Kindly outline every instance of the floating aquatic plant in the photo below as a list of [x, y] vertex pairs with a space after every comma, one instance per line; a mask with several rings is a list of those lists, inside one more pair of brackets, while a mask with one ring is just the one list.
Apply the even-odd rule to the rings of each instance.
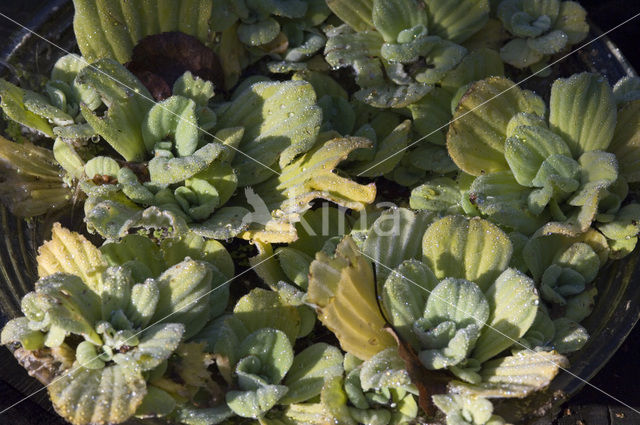
[[[223, 286], [233, 268], [229, 255], [220, 244], [211, 241], [205, 245], [194, 236], [168, 241], [160, 249], [144, 236], [130, 235], [117, 244], [106, 244], [99, 250], [83, 237], [55, 224], [52, 239], [41, 246], [37, 260], [39, 278], [34, 290], [23, 298], [22, 309], [25, 316], [11, 320], [2, 330], [2, 344], [14, 345], [18, 358], [50, 356], [59, 362], [43, 380], [56, 411], [73, 424], [104, 423], [120, 423], [132, 416], [166, 416], [184, 404], [188, 405], [199, 390], [212, 392], [210, 378], [205, 376], [197, 386], [194, 379], [173, 383], [166, 370], [176, 368], [180, 374], [192, 374], [196, 371], [180, 370], [180, 359], [174, 365], [172, 356], [195, 361], [194, 369], [206, 369], [205, 355], [198, 356], [198, 348], [185, 343], [211, 319], [223, 311], [228, 301], [228, 288]], [[23, 363], [32, 374], [29, 363]]]
[[[628, 159], [615, 153], [624, 150], [634, 151], [633, 130], [628, 131], [613, 144], [614, 134], [624, 131], [617, 124], [617, 111], [611, 89], [606, 81], [594, 74], [583, 73], [555, 81], [552, 87], [548, 121], [543, 101], [531, 92], [523, 91], [504, 78], [492, 78], [474, 84], [462, 99], [454, 117], [458, 117], [449, 130], [447, 146], [453, 160], [463, 171], [475, 177], [468, 190], [468, 198], [480, 213], [503, 225], [529, 235], [541, 228], [540, 233], [557, 232], [573, 235], [585, 232], [591, 227], [602, 229], [613, 245], [631, 244], [635, 239], [635, 229], [627, 224], [636, 210], [635, 203], [624, 206], [629, 184], [635, 181], [634, 168]], [[482, 102], [504, 90], [509, 90], [494, 102], [480, 106]]]
[[497, 15], [513, 38], [501, 48], [500, 55], [505, 62], [518, 68], [542, 69], [549, 57], [569, 48], [583, 40], [587, 36], [589, 29], [586, 19], [586, 12], [577, 2], [556, 0], [502, 0], [497, 8]]
[[389, 1], [358, 2], [334, 1], [327, 3], [332, 11], [344, 21], [344, 25], [327, 29], [327, 43], [325, 49], [325, 59], [334, 68], [349, 66], [355, 69], [357, 84], [362, 88], [355, 94], [356, 98], [375, 107], [388, 108], [401, 108], [420, 100], [460, 62], [468, 51], [459, 44], [481, 29], [488, 20], [489, 7], [488, 2], [456, 1], [454, 5], [447, 1], [393, 0]]

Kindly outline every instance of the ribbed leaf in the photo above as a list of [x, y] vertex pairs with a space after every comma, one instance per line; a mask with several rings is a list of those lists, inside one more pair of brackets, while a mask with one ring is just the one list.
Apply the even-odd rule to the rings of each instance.
[[299, 333], [301, 319], [296, 308], [290, 305], [287, 305], [277, 292], [266, 290], [259, 288], [255, 288], [248, 294], [238, 300], [234, 309], [234, 316], [241, 320], [249, 332], [253, 332], [265, 328], [270, 328], [282, 331], [289, 339], [292, 345], [294, 343]]
[[567, 79], [556, 80], [552, 86], [550, 104], [550, 111], [549, 120], [551, 129], [562, 136], [568, 144], [575, 159], [586, 151], [600, 150], [606, 150], [611, 142], [614, 133], [616, 122], [616, 107], [611, 88], [603, 77], [595, 74], [583, 73], [574, 75]]
[[421, 247], [420, 235], [423, 235], [428, 226], [433, 221], [433, 215], [422, 213], [417, 214], [405, 208], [389, 209], [375, 220], [368, 233], [362, 249], [365, 254], [373, 258], [377, 279], [379, 284], [385, 281], [391, 270], [400, 265], [403, 261], [411, 259], [420, 259]]
[[320, 394], [326, 380], [330, 378], [343, 375], [343, 357], [339, 349], [330, 345], [323, 343], [316, 343], [301, 352], [295, 356], [293, 362], [284, 382], [289, 389], [284, 398], [279, 403], [286, 404], [299, 403], [310, 399]]
[[304, 81], [290, 81], [286, 82], [259, 82], [240, 92], [230, 105], [219, 112], [218, 126], [221, 128], [243, 126], [245, 130], [239, 147], [246, 155], [236, 155], [233, 165], [238, 171], [239, 186], [256, 184], [272, 177], [273, 173], [255, 160], [271, 167], [277, 164], [282, 167], [290, 163], [298, 154], [308, 151], [313, 144], [322, 120], [321, 110], [316, 104], [316, 97], [311, 85]]
[[434, 0], [429, 1], [425, 1], [429, 23], [430, 32], [443, 38], [457, 43], [461, 43], [480, 30], [487, 22], [489, 18], [489, 1], [485, 0]]
[[415, 0], [373, 0], [372, 20], [375, 27], [380, 32], [387, 43], [395, 43], [401, 31], [415, 27], [417, 25], [422, 25], [427, 26], [427, 15], [422, 5]]
[[284, 332], [270, 328], [261, 328], [254, 332], [244, 339], [238, 349], [238, 353], [241, 358], [249, 356], [254, 356], [259, 359], [260, 366], [260, 375], [266, 378], [267, 382], [275, 384], [280, 383], [293, 364], [294, 356], [292, 345]]
[[46, 242], [39, 248], [37, 260], [38, 264], [38, 273], [41, 278], [56, 273], [66, 273], [79, 276], [86, 285], [93, 291], [99, 294], [102, 289], [102, 274], [107, 265], [99, 250], [83, 236], [62, 227], [59, 223], [54, 223], [52, 230], [52, 239]]
[[253, 391], [237, 391], [233, 390], [226, 393], [226, 400], [227, 404], [232, 411], [241, 417], [254, 418], [260, 417], [270, 410], [287, 392], [287, 387], [280, 385], [268, 385]]
[[640, 99], [624, 104], [618, 112], [617, 123], [611, 144], [609, 150], [616, 154], [620, 169], [620, 173], [627, 181], [631, 183], [640, 181], [640, 149], [637, 148], [640, 146]]
[[539, 299], [533, 280], [515, 269], [507, 269], [502, 273], [485, 293], [490, 305], [490, 316], [475, 346], [472, 357], [482, 363], [514, 344], [517, 339], [523, 336], [534, 321], [538, 307]]
[[77, 75], [76, 82], [94, 89], [100, 96], [108, 108], [103, 117], [99, 116], [86, 104], [81, 105], [82, 115], [95, 131], [100, 135], [127, 161], [139, 161], [144, 159], [146, 155], [146, 150], [141, 131], [141, 124], [152, 105], [152, 97], [146, 87], [122, 65], [110, 59], [103, 59], [84, 69]]
[[204, 325], [209, 318], [209, 294], [212, 284], [212, 271], [208, 265], [203, 262], [187, 259], [171, 267], [161, 274], [157, 280], [160, 291], [157, 309], [151, 321], [159, 320], [171, 323], [183, 323], [185, 327], [185, 339], [197, 333]]
[[480, 374], [482, 378], [482, 383], [477, 385], [455, 382], [451, 383], [452, 389], [462, 394], [479, 397], [500, 397], [507, 398], [511, 397], [522, 398], [534, 392], [545, 388], [558, 373], [560, 368], [568, 368], [569, 362], [565, 357], [554, 352], [528, 352], [524, 351], [511, 356], [490, 361], [484, 364]]
[[165, 360], [169, 358], [177, 348], [182, 338], [185, 328], [182, 324], [176, 323], [168, 323], [164, 324], [157, 324], [145, 329], [140, 338], [140, 342], [135, 348], [133, 352], [133, 356], [142, 371], [147, 371], [156, 367]]
[[468, 219], [462, 216], [448, 216], [436, 222], [429, 227], [424, 235], [422, 242], [423, 252], [423, 260], [434, 272], [439, 279], [450, 277], [462, 278], [477, 284], [484, 292], [508, 266], [512, 253], [512, 246], [508, 236], [496, 226], [485, 220], [477, 218]]
[[110, 266], [121, 265], [133, 260], [139, 261], [148, 267], [154, 278], [167, 268], [163, 260], [161, 251], [158, 248], [150, 239], [139, 235], [132, 234], [126, 236], [116, 243], [108, 243], [101, 246], [100, 250], [105, 260]]
[[504, 147], [507, 125], [513, 116], [521, 112], [544, 115], [544, 107], [541, 99], [529, 92], [524, 91], [514, 86], [514, 82], [502, 77], [492, 77], [473, 84], [461, 99], [455, 112], [447, 137], [447, 145], [450, 155], [458, 167], [469, 174], [477, 176], [484, 174], [508, 169], [504, 154]]
[[1, 101], [0, 105], [9, 118], [19, 123], [44, 134], [50, 137], [54, 137], [52, 127], [48, 120], [40, 115], [33, 112], [25, 107], [25, 97], [27, 92], [3, 79], [0, 79], [0, 95]]
[[74, 30], [82, 56], [91, 61], [103, 58], [111, 58], [126, 64], [131, 58], [131, 53], [136, 43], [145, 36], [172, 31], [179, 31], [197, 37], [203, 42], [208, 41], [209, 29], [208, 24], [214, 10], [213, 3], [206, 0], [189, 0], [148, 2], [143, 0], [128, 1], [124, 0], [74, 0]]
[[29, 329], [29, 319], [25, 317], [21, 317], [10, 320], [3, 328], [0, 337], [0, 345], [6, 345], [15, 342], [19, 342], [25, 350], [36, 350], [44, 346], [44, 336], [40, 331]]
[[146, 394], [146, 383], [139, 371], [132, 367], [115, 364], [105, 368], [92, 370], [81, 367], [76, 363], [72, 369], [66, 372], [48, 386], [49, 395], [57, 413], [75, 425], [118, 423], [123, 422], [133, 415]]
[[392, 336], [383, 329], [384, 323], [375, 298], [373, 273], [369, 261], [363, 256], [359, 254], [355, 245], [351, 238], [347, 237], [338, 245], [334, 259], [323, 253], [318, 253], [315, 261], [311, 264], [308, 297], [309, 302], [319, 305], [319, 318], [337, 337], [343, 349], [361, 359], [367, 359], [383, 349], [396, 346]]
[[372, 17], [373, 1], [371, 0], [328, 0], [327, 5], [335, 15], [337, 15], [342, 21], [346, 23], [352, 28], [357, 31], [364, 31], [373, 27]]

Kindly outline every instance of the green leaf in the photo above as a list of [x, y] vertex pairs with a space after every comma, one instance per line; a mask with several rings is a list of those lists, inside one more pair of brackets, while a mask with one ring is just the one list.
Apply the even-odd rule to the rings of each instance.
[[274, 175], [271, 171], [264, 168], [264, 164], [270, 167], [276, 164], [283, 167], [290, 163], [298, 154], [308, 151], [313, 145], [322, 121], [321, 109], [316, 105], [316, 97], [311, 85], [304, 81], [289, 81], [285, 82], [258, 82], [245, 89], [224, 109], [218, 113], [218, 128], [244, 126], [244, 133], [239, 147], [246, 155], [236, 156], [233, 165], [238, 171], [238, 181], [241, 187], [261, 182]]
[[497, 227], [488, 221], [477, 218], [469, 219], [463, 216], [448, 216], [432, 224], [426, 231], [422, 240], [423, 260], [434, 272], [439, 279], [443, 279], [447, 277], [461, 278], [476, 283], [482, 290], [486, 290], [508, 266], [512, 253], [512, 247], [508, 236]]
[[405, 260], [387, 277], [382, 290], [382, 300], [389, 319], [395, 330], [406, 340], [417, 347], [418, 342], [412, 329], [413, 323], [422, 317], [428, 296], [439, 281], [430, 269], [423, 263], [417, 260]]
[[131, 271], [127, 267], [115, 266], [107, 269], [103, 274], [103, 284], [100, 296], [102, 304], [102, 320], [110, 320], [113, 313], [119, 310], [124, 310], [128, 304], [131, 297], [131, 288], [134, 282], [132, 278]]
[[209, 298], [212, 284], [212, 270], [207, 263], [185, 259], [185, 260], [167, 269], [156, 280], [160, 290], [157, 308], [153, 316], [152, 321], [158, 320], [173, 323], [181, 323], [185, 325], [184, 339], [186, 339], [195, 334], [202, 328], [208, 319]]
[[443, 213], [452, 213], [461, 212], [461, 205], [462, 192], [455, 181], [447, 177], [433, 178], [426, 183], [413, 189], [409, 200], [411, 208], [417, 210], [424, 210]]
[[640, 144], [640, 100], [636, 100], [625, 104], [619, 109], [617, 117], [617, 123], [609, 151], [615, 153], [618, 161], [620, 174], [630, 183], [636, 182], [640, 181], [640, 149], [637, 148]]
[[578, 2], [572, 1], [562, 1], [560, 5], [560, 9], [558, 17], [555, 23], [555, 28], [563, 32], [567, 35], [569, 44], [573, 45], [585, 39], [589, 32], [589, 26], [586, 19], [587, 12]]
[[447, 278], [440, 282], [430, 293], [426, 304], [423, 317], [433, 326], [437, 325], [439, 322], [450, 321], [456, 324], [459, 329], [470, 324], [474, 324], [481, 330], [488, 319], [490, 314], [488, 302], [481, 290], [475, 283], [460, 279]]
[[387, 43], [393, 43], [397, 41], [398, 35], [401, 31], [415, 27], [417, 25], [427, 26], [427, 15], [421, 4], [414, 0], [391, 0], [387, 1], [381, 0], [373, 0], [372, 19], [375, 28], [380, 32]]
[[33, 112], [26, 108], [24, 98], [27, 92], [3, 79], [0, 79], [0, 96], [1, 100], [0, 105], [9, 118], [19, 123], [42, 133], [50, 137], [55, 137], [51, 126], [47, 119]]
[[147, 388], [147, 393], [144, 397], [141, 404], [138, 407], [135, 413], [135, 416], [144, 418], [163, 417], [171, 413], [176, 408], [176, 400], [167, 392], [153, 385], [149, 385]]
[[489, 400], [479, 397], [471, 397], [455, 394], [439, 394], [432, 396], [432, 400], [437, 407], [446, 414], [447, 425], [486, 425], [491, 418], [493, 410], [493, 405]]
[[176, 80], [173, 86], [172, 93], [174, 95], [181, 96], [193, 100], [198, 107], [202, 107], [207, 106], [208, 102], [214, 95], [214, 87], [212, 82], [193, 75], [190, 71], [187, 71]]
[[317, 343], [308, 347], [294, 357], [293, 362], [284, 382], [289, 389], [287, 393], [280, 401], [281, 404], [286, 404], [299, 403], [310, 399], [320, 394], [323, 387], [327, 379], [342, 375], [343, 371], [343, 357], [339, 349], [330, 345], [323, 343]]
[[361, 251], [373, 259], [378, 284], [384, 282], [391, 270], [400, 265], [404, 260], [420, 258], [421, 243], [419, 235], [423, 235], [433, 218], [430, 214], [416, 213], [404, 208], [387, 210], [375, 220], [367, 234], [367, 236]]
[[197, 148], [199, 136], [198, 122], [196, 116], [196, 103], [192, 99], [176, 95], [174, 95], [156, 104], [150, 109], [142, 123], [142, 135], [147, 150], [152, 153], [157, 143], [169, 140], [172, 141], [176, 152], [178, 156], [183, 157], [193, 154]]
[[204, 43], [209, 41], [209, 22], [219, 10], [212, 2], [205, 0], [162, 1], [150, 4], [125, 0], [107, 1], [74, 0], [74, 31], [82, 56], [91, 62], [105, 57], [114, 59], [121, 63], [130, 62], [134, 45], [145, 36], [166, 32], [177, 31], [194, 36]]
[[19, 342], [25, 350], [36, 350], [43, 347], [44, 343], [44, 336], [39, 330], [32, 330], [29, 326], [29, 319], [25, 317], [20, 317], [11, 320], [4, 326], [0, 335], [0, 345], [5, 345], [16, 342]]
[[190, 155], [177, 158], [169, 158], [162, 156], [157, 156], [151, 159], [148, 165], [151, 181], [157, 184], [167, 185], [181, 182], [205, 170], [222, 153], [223, 145], [217, 142], [211, 142], [197, 150]]
[[155, 313], [160, 295], [160, 290], [155, 280], [148, 280], [143, 283], [138, 283], [131, 288], [131, 300], [126, 312], [127, 317], [131, 320], [133, 324], [142, 327], [147, 325]]
[[529, 92], [524, 91], [514, 86], [513, 82], [503, 77], [491, 77], [473, 84], [461, 99], [455, 112], [447, 137], [447, 146], [449, 153], [453, 160], [463, 171], [474, 176], [506, 170], [508, 166], [504, 156], [504, 146], [507, 136], [506, 131], [509, 122], [514, 115], [524, 112], [544, 116], [544, 106], [541, 99]]
[[411, 120], [405, 120], [399, 125], [386, 137], [376, 146], [376, 152], [374, 158], [370, 161], [358, 165], [351, 168], [351, 173], [367, 177], [373, 177], [382, 175], [388, 173], [396, 167], [404, 155], [403, 151], [409, 142], [409, 136], [411, 129]]
[[425, 3], [429, 20], [429, 24], [430, 32], [443, 38], [458, 43], [463, 42], [484, 27], [489, 18], [489, 1], [459, 0], [452, 1], [444, 0], [433, 0]]
[[549, 122], [552, 130], [561, 135], [568, 144], [575, 159], [586, 151], [606, 150], [611, 142], [614, 133], [616, 122], [616, 107], [611, 88], [603, 77], [595, 74], [581, 73], [566, 79], [558, 79], [553, 83], [551, 93]]
[[556, 351], [561, 354], [565, 354], [579, 350], [586, 344], [589, 338], [589, 335], [586, 329], [574, 321], [567, 318], [560, 318], [555, 320], [554, 319], [555, 334], [551, 343], [551, 344]]
[[378, 353], [363, 363], [360, 372], [360, 380], [363, 391], [378, 390], [386, 388], [405, 388], [411, 386], [411, 380], [408, 373], [405, 369], [406, 365], [402, 358], [401, 359], [396, 348], [388, 348]]
[[230, 409], [239, 416], [250, 418], [256, 418], [260, 417], [270, 410], [287, 392], [288, 387], [280, 385], [268, 385], [253, 391], [237, 391], [233, 390], [226, 393], [226, 402]]
[[161, 248], [162, 254], [168, 266], [171, 266], [180, 262], [185, 258], [189, 257], [196, 260], [205, 261], [214, 266], [228, 278], [232, 278], [234, 274], [234, 264], [230, 254], [220, 242], [210, 239], [206, 240], [200, 236], [193, 233], [188, 233], [177, 238], [169, 239], [164, 239], [161, 244]]
[[507, 269], [496, 279], [495, 283], [488, 288], [485, 294], [489, 302], [490, 310], [490, 316], [475, 346], [472, 357], [480, 362], [484, 362], [512, 345], [519, 338], [523, 336], [534, 321], [538, 307], [539, 299], [533, 280], [515, 269]]
[[88, 369], [81, 367], [76, 363], [72, 368], [53, 381], [48, 387], [49, 395], [57, 413], [74, 425], [83, 425], [91, 423], [120, 423], [125, 421], [135, 413], [147, 393], [145, 381], [138, 370], [129, 366], [115, 364], [101, 369]]
[[142, 371], [147, 371], [156, 367], [171, 356], [180, 343], [186, 327], [179, 323], [165, 323], [163, 324], [156, 324], [145, 329], [140, 337], [140, 341], [132, 353], [133, 357], [140, 367]]
[[561, 368], [568, 368], [569, 362], [565, 357], [555, 352], [538, 352], [522, 351], [512, 356], [497, 359], [486, 362], [480, 372], [482, 383], [478, 385], [468, 384], [455, 381], [451, 383], [451, 390], [466, 396], [484, 397], [521, 398], [547, 387], [552, 380], [557, 374]]
[[[249, 332], [257, 331], [263, 328], [269, 328], [276, 329], [283, 332], [288, 338], [292, 345], [295, 341], [300, 331], [301, 318], [295, 306], [287, 305], [277, 292], [266, 290], [259, 288], [255, 288], [248, 294], [242, 297], [236, 304], [234, 308], [234, 315], [243, 322]], [[272, 381], [275, 383], [280, 381]]]
[[373, 26], [372, 18], [373, 0], [328, 0], [327, 5], [334, 14], [356, 31], [364, 31], [372, 28]]
[[82, 341], [76, 348], [76, 359], [79, 364], [84, 368], [93, 370], [94, 369], [101, 369], [105, 367], [105, 362], [100, 359], [98, 355], [97, 349], [98, 347], [92, 343], [88, 341]]
[[115, 149], [126, 161], [142, 161], [146, 155], [146, 150], [141, 131], [141, 124], [153, 104], [151, 95], [145, 86], [132, 74], [125, 67], [110, 59], [103, 59], [82, 70], [76, 78], [76, 82], [94, 89], [100, 96], [108, 109], [103, 116], [96, 115], [95, 111], [85, 104], [81, 104], [81, 112], [87, 123]]
[[110, 266], [123, 265], [128, 262], [134, 260], [141, 262], [151, 271], [154, 278], [167, 268], [162, 257], [162, 253], [154, 242], [146, 237], [138, 235], [132, 234], [126, 236], [119, 241], [114, 243], [107, 243], [101, 246], [100, 250], [105, 260]]
[[240, 23], [238, 27], [238, 37], [240, 41], [249, 46], [257, 46], [269, 43], [270, 42], [275, 39], [280, 32], [280, 25], [275, 19], [269, 17], [251, 24]]
[[292, 345], [284, 332], [271, 328], [263, 327], [252, 333], [243, 340], [238, 350], [239, 357], [255, 356], [260, 362], [260, 375], [264, 376], [269, 383], [275, 384], [280, 383], [293, 364], [294, 356]]

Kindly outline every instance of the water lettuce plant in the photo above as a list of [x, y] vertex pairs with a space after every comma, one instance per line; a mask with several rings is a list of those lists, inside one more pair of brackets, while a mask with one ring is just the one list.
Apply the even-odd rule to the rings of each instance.
[[[199, 391], [212, 392], [212, 380], [205, 375], [199, 380], [184, 378], [206, 368], [206, 358], [199, 347], [187, 343], [206, 323], [224, 310], [229, 298], [228, 287], [222, 286], [233, 272], [233, 264], [228, 254], [219, 243], [200, 244], [197, 236], [168, 242], [160, 249], [148, 239], [134, 234], [117, 243], [104, 245], [100, 250], [82, 236], [55, 224], [52, 239], [41, 246], [37, 260], [39, 277], [34, 290], [23, 297], [22, 309], [25, 316], [11, 320], [2, 330], [2, 344], [14, 345], [16, 357], [21, 358], [28, 371], [33, 374], [39, 366], [37, 358], [52, 358], [41, 366], [50, 371], [43, 380], [56, 411], [73, 424], [102, 423], [121, 423], [133, 416], [165, 416], [193, 402]], [[183, 362], [192, 362], [193, 371], [180, 369]], [[171, 373], [176, 373], [182, 378], [172, 378]], [[192, 260], [188, 254], [196, 254]]]
[[594, 311], [601, 273], [610, 261], [629, 255], [637, 245], [640, 211], [633, 192], [640, 177], [640, 80], [629, 75], [611, 87], [603, 76], [586, 72], [553, 81], [549, 97], [511, 82], [527, 70], [541, 70], [552, 57], [586, 38], [585, 12], [576, 2], [551, 0], [220, 0], [129, 0], [97, 1], [75, 0], [74, 30], [80, 53], [57, 58], [47, 76], [20, 73], [0, 80], [0, 104], [7, 122], [6, 137], [0, 137], [0, 199], [15, 214], [44, 225], [81, 213], [90, 239], [55, 224], [37, 256], [38, 280], [21, 302], [23, 315], [5, 323], [0, 339], [29, 373], [47, 386], [55, 411], [72, 424], [143, 423], [294, 425], [434, 423], [452, 425], [503, 425], [550, 413], [559, 393], [547, 389], [556, 375], [569, 365], [567, 355], [583, 348], [590, 336], [582, 322]]
[[585, 39], [590, 29], [586, 21], [586, 12], [579, 3], [572, 1], [550, 0], [537, 1], [533, 0], [505, 0], [500, 2], [497, 8], [497, 15], [506, 29], [513, 38], [500, 49], [500, 55], [505, 62], [518, 68], [542, 69], [550, 56], [566, 50]]

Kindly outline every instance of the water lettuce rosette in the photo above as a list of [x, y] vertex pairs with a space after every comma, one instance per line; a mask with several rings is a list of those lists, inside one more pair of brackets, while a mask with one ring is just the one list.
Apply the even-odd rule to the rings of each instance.
[[204, 393], [216, 396], [216, 386], [206, 372], [208, 359], [201, 345], [187, 342], [211, 319], [221, 314], [228, 302], [229, 292], [225, 284], [234, 268], [230, 256], [219, 243], [212, 241], [206, 243], [196, 236], [166, 242], [161, 249], [143, 236], [130, 235], [119, 243], [104, 245], [100, 250], [82, 236], [55, 224], [52, 239], [41, 246], [37, 260], [39, 277], [34, 290], [22, 299], [23, 316], [9, 321], [2, 330], [2, 344], [13, 346], [15, 355], [30, 373], [46, 384], [52, 402], [57, 412], [72, 424], [121, 423], [131, 417], [161, 417], [179, 412], [183, 406], [197, 406]]

